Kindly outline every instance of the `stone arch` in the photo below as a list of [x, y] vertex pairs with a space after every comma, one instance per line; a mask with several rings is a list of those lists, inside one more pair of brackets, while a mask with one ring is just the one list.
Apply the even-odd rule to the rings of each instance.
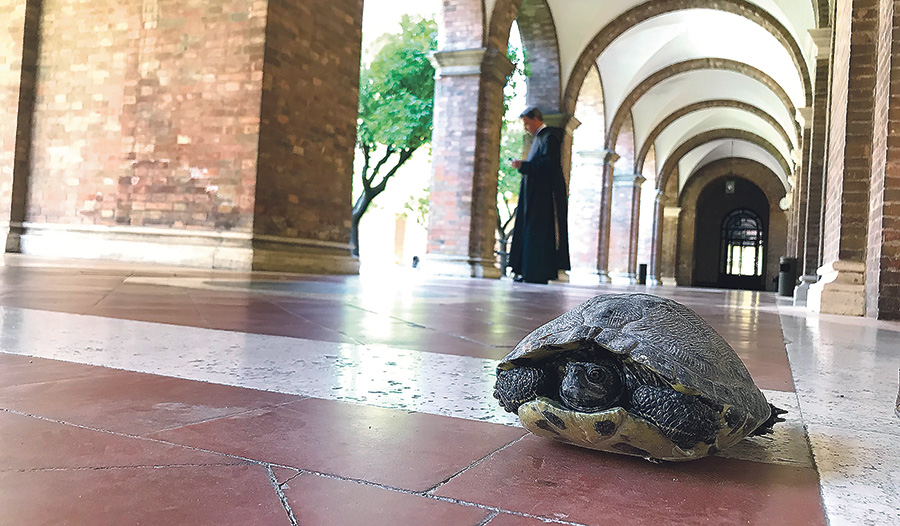
[[775, 158], [786, 174], [792, 173], [790, 167], [787, 162], [770, 142], [756, 134], [744, 130], [734, 129], [718, 129], [699, 134], [689, 139], [683, 143], [667, 158], [660, 171], [657, 180], [657, 189], [663, 189], [678, 163], [684, 155], [701, 145], [717, 139], [731, 139], [742, 140], [753, 143], [762, 148]]
[[486, 36], [484, 2], [480, 0], [456, 0], [452, 5], [452, 9], [448, 9], [447, 3], [443, 1], [440, 13], [438, 42], [440, 51], [451, 51], [475, 49], [483, 47]]
[[[650, 0], [627, 11], [603, 28], [583, 50], [576, 62], [569, 77], [563, 97], [563, 109], [571, 114], [576, 104], [578, 92], [590, 67], [611, 43], [629, 29], [646, 20], [669, 12], [692, 9], [709, 9], [711, 6], [709, 0]], [[721, 0], [711, 5], [718, 10], [742, 16], [758, 24], [769, 32], [786, 48], [794, 63], [802, 82], [807, 107], [812, 99], [812, 88], [809, 70], [806, 66], [802, 50], [787, 28], [778, 20], [759, 6], [742, 0]]]
[[[712, 58], [702, 58], [689, 60], [673, 64], [654, 73], [645, 79], [628, 94], [619, 107], [610, 125], [610, 129], [607, 138], [607, 145], [614, 145], [620, 128], [625, 120], [630, 116], [631, 108], [641, 97], [656, 85], [671, 77], [691, 71], [703, 69], [726, 70], [742, 74], [759, 81], [772, 91], [784, 105], [790, 115], [796, 114], [796, 108], [787, 93], [771, 76], [760, 70], [744, 63], [728, 59]], [[795, 120], [795, 132], [799, 138], [801, 134], [800, 126]]]
[[[757, 186], [765, 195], [769, 202], [769, 230], [764, 283], [768, 284], [777, 272], [779, 258], [786, 243], [787, 235], [787, 213], [779, 208], [779, 203], [786, 193], [779, 178], [767, 167], [753, 160], [741, 159], [737, 165], [742, 177]], [[697, 202], [701, 193], [708, 185], [721, 178], [732, 169], [732, 165], [724, 159], [705, 167], [687, 182], [678, 199], [678, 204], [681, 210], [681, 224], [679, 228], [676, 252], [678, 256], [676, 276], [679, 283], [689, 284], [694, 264], [692, 246], [697, 242], [694, 238]]]
[[789, 145], [794, 143], [779, 123], [770, 115], [756, 106], [742, 101], [723, 99], [714, 99], [694, 103], [683, 107], [664, 118], [650, 133], [645, 140], [635, 160], [635, 173], [643, 173], [644, 162], [656, 139], [667, 127], [680, 118], [691, 113], [710, 108], [732, 108], [742, 110], [755, 115], [767, 121], [782, 137]]
[[551, 12], [546, 0], [498, 0], [494, 8], [487, 40], [488, 46], [500, 50], [507, 49], [510, 29], [514, 20], [518, 23], [519, 31], [531, 71], [527, 84], [526, 105], [540, 108], [544, 112], [550, 114], [559, 113], [561, 90], [560, 57], [556, 28]]

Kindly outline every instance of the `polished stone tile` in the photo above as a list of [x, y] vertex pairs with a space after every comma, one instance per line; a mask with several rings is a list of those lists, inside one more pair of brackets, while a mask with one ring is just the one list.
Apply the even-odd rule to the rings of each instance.
[[283, 491], [299, 525], [336, 526], [364, 525], [369, 526], [424, 525], [435, 526], [480, 526], [491, 512], [480, 508], [436, 500], [404, 492], [394, 491], [348, 481], [306, 474], [291, 480], [283, 486]]
[[713, 457], [690, 462], [654, 464], [637, 458], [591, 451], [529, 436], [494, 455], [437, 489], [438, 495], [548, 518], [592, 525], [639, 524], [692, 525], [698, 524], [740, 525], [824, 525], [826, 521], [822, 510], [815, 470], [801, 467], [740, 461]]
[[99, 369], [95, 375], [0, 388], [0, 407], [83, 426], [131, 435], [139, 435], [285, 403], [298, 400], [297, 396], [197, 382], [155, 375]]
[[0, 471], [0, 524], [14, 526], [75, 525], [105, 526], [138, 525], [191, 525], [214, 524], [218, 526], [290, 526], [291, 522], [263, 466], [242, 464], [225, 466], [197, 466], [35, 471]]
[[4, 411], [0, 412], [0, 471], [19, 470], [89, 468], [93, 469], [121, 467], [237, 464], [241, 462], [228, 457], [155, 441], [118, 435], [40, 419]]
[[508, 513], [500, 513], [484, 526], [545, 526], [549, 523], [546, 520], [520, 515]]
[[471, 464], [524, 434], [525, 430], [506, 426], [315, 399], [308, 399], [289, 404], [150, 435], [163, 440], [284, 466], [368, 481], [413, 491], [423, 491], [440, 483]]
[[810, 441], [821, 481], [823, 498], [831, 526], [846, 525], [890, 525], [900, 524], [900, 462], [900, 445], [895, 434], [885, 434], [817, 425], [809, 425]]

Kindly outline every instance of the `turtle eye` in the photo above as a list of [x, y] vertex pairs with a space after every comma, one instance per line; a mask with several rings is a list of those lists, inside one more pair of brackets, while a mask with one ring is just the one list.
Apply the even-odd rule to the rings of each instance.
[[597, 367], [591, 367], [587, 373], [587, 377], [590, 381], [595, 382], [600, 382], [603, 377], [602, 370]]

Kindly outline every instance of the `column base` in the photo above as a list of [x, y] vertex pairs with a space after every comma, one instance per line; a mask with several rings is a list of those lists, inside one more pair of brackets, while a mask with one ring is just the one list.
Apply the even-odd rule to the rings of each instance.
[[817, 283], [810, 285], [807, 306], [810, 311], [825, 314], [832, 314], [852, 316], [864, 316], [866, 303], [865, 296], [865, 263], [860, 263], [840, 260], [828, 264], [818, 269], [817, 274], [822, 277]]
[[27, 224], [11, 225], [7, 239], [7, 251], [44, 257], [101, 260], [170, 265], [199, 268], [245, 271], [257, 270], [317, 274], [358, 274], [359, 260], [351, 255], [349, 245], [314, 240], [260, 236], [238, 232], [192, 231], [135, 227], [113, 227], [89, 225]]
[[596, 269], [584, 268], [575, 268], [567, 272], [568, 274], [569, 282], [573, 284], [586, 285], [596, 285], [601, 283], [599, 273]]
[[636, 277], [634, 273], [624, 272], [610, 272], [609, 274], [610, 282], [615, 285], [633, 285], [637, 283]]
[[478, 260], [469, 258], [465, 256], [450, 256], [431, 254], [426, 254], [419, 265], [422, 271], [431, 275], [474, 278], [499, 279], [502, 275], [501, 271], [495, 264], [493, 260], [487, 261], [482, 259]]
[[806, 306], [808, 302], [809, 289], [812, 284], [816, 283], [818, 279], [816, 275], [805, 275], [800, 278], [800, 284], [795, 288], [793, 296], [793, 306]]

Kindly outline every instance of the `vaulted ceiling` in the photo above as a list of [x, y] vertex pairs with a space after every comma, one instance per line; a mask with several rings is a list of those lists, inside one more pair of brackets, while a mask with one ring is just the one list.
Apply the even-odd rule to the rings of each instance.
[[[640, 173], [651, 150], [657, 167], [678, 167], [680, 189], [693, 173], [711, 163], [727, 157], [749, 158], [770, 168], [789, 192], [792, 184], [792, 174], [800, 156], [802, 119], [798, 117], [811, 103], [817, 49], [810, 32], [818, 27], [819, 0], [557, 0], [523, 0], [519, 23], [526, 50], [537, 42], [529, 34], [548, 34], [548, 24], [556, 35], [554, 68], [538, 67], [538, 71], [559, 71], [560, 113], [573, 113], [586, 80], [598, 71], [602, 92], [602, 126], [590, 125], [589, 129], [603, 129], [605, 149], [616, 150], [620, 132], [627, 128], [633, 148], [634, 171]], [[534, 18], [546, 11], [544, 22], [528, 20], [527, 24], [542, 23], [543, 29], [523, 27], [522, 16]], [[485, 12], [488, 19], [502, 0], [485, 0]], [[550, 53], [538, 53], [545, 60]]]

